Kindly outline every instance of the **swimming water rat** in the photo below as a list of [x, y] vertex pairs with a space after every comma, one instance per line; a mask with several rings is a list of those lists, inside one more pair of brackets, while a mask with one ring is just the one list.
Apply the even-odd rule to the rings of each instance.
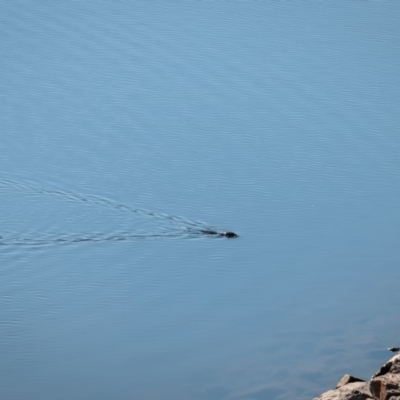
[[200, 231], [201, 233], [209, 235], [213, 235], [223, 237], [232, 238], [236, 238], [239, 236], [235, 233], [230, 231], [225, 232], [221, 232], [209, 229], [205, 229]]

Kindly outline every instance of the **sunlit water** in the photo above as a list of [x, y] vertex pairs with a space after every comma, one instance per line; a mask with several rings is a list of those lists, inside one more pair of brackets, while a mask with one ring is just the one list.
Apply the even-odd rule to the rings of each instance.
[[[2, 137], [0, 149], [0, 397], [6, 399], [231, 399], [306, 400], [335, 385], [345, 372], [367, 378], [389, 357], [384, 348], [399, 344], [398, 310], [400, 198], [399, 84], [398, 5], [394, 2], [288, 2], [228, 1], [148, 2], [65, 2], [26, 1], [2, 3], [0, 92]], [[208, 230], [239, 233], [235, 239], [206, 234]]]

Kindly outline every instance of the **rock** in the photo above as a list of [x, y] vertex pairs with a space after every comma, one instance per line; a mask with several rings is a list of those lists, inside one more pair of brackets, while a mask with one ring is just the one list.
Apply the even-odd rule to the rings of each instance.
[[361, 379], [349, 375], [345, 375], [338, 383], [335, 390], [329, 390], [313, 400], [388, 400], [400, 400], [400, 354], [397, 354], [384, 364], [376, 374], [374, 374], [370, 381], [366, 382]]
[[336, 389], [337, 389], [341, 387], [350, 383], [357, 382], [365, 382], [365, 380], [358, 378], [347, 374], [346, 373], [338, 383], [337, 382]]
[[373, 378], [370, 383], [369, 387], [371, 392], [376, 400], [389, 400], [400, 399], [400, 374], [393, 374], [389, 373], [384, 375]]
[[372, 379], [376, 377], [384, 375], [388, 373], [396, 374], [400, 374], [400, 354], [398, 354], [393, 357], [381, 367], [379, 371], [373, 375]]
[[369, 386], [368, 382], [352, 382], [338, 388], [338, 389], [327, 391], [317, 398], [313, 400], [369, 400], [373, 398], [369, 390]]

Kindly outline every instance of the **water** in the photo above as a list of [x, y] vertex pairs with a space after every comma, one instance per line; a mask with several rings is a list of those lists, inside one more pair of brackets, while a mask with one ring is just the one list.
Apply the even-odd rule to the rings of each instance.
[[[0, 297], [0, 397], [6, 399], [226, 399], [308, 399], [333, 386], [345, 372], [367, 378], [390, 356], [384, 348], [399, 344], [398, 304], [399, 248], [400, 142], [397, 135], [399, 94], [398, 5], [393, 2], [225, 2], [221, 1], [157, 2], [63, 2], [25, 1], [2, 3], [0, 89], [2, 140], [0, 151]], [[241, 237], [232, 240], [199, 233], [203, 228], [237, 232]]]

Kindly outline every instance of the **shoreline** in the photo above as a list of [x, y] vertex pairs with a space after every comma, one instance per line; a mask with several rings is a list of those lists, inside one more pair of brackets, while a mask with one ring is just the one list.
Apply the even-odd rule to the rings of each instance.
[[400, 400], [400, 354], [397, 354], [389, 359], [368, 381], [346, 374], [337, 384], [335, 388], [336, 389], [328, 390], [312, 400]]

